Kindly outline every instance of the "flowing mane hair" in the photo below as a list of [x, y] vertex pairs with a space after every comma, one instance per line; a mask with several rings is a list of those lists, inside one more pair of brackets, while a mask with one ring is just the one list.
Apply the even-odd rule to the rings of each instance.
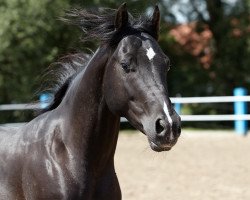
[[[105, 43], [109, 45], [111, 48], [116, 46], [121, 40], [125, 36], [142, 32], [147, 33], [156, 39], [158, 39], [158, 32], [155, 32], [155, 25], [152, 21], [152, 17], [144, 16], [141, 15], [135, 18], [130, 14], [128, 14], [127, 22], [125, 26], [121, 28], [115, 26], [117, 15], [117, 10], [105, 8], [102, 8], [93, 10], [79, 9], [74, 9], [67, 11], [65, 15], [61, 20], [66, 23], [71, 25], [75, 25], [79, 27], [83, 32], [82, 40], [85, 41], [92, 40], [96, 40], [103, 44]], [[60, 59], [56, 62], [51, 65], [56, 66], [56, 70], [50, 70], [49, 74], [50, 80], [55, 79], [57, 80], [53, 82], [53, 86], [42, 91], [52, 93], [54, 97], [50, 101], [48, 107], [44, 109], [40, 110], [39, 114], [43, 113], [47, 111], [55, 109], [60, 104], [66, 93], [72, 81], [77, 74], [86, 67], [88, 63], [92, 56], [84, 53], [79, 53], [75, 54], [70, 54]]]
[[129, 12], [128, 19], [128, 23], [122, 29], [118, 29], [115, 25], [117, 10], [108, 8], [100, 8], [94, 10], [78, 9], [74, 9], [67, 11], [65, 17], [60, 19], [65, 22], [80, 27], [84, 34], [83, 36], [83, 40], [97, 40], [101, 42], [108, 43], [112, 46], [118, 44], [124, 36], [141, 32], [145, 32], [151, 35], [152, 37], [156, 38], [159, 36], [153, 30], [152, 17], [141, 15], [135, 18]]

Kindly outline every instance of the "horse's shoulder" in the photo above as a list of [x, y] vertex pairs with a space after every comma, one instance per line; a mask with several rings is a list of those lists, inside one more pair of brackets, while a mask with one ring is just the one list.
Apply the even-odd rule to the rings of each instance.
[[10, 127], [0, 126], [0, 142], [4, 140], [2, 139], [13, 138], [14, 134], [15, 136], [18, 131], [19, 127]]

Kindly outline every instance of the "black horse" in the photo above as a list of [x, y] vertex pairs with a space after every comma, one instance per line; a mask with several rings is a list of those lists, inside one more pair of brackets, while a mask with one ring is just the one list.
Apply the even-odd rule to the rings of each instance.
[[169, 151], [177, 141], [180, 134], [180, 118], [174, 110], [169, 99], [167, 89], [166, 76], [169, 69], [169, 60], [157, 43], [160, 14], [156, 5], [152, 17], [141, 17], [135, 20], [127, 11], [125, 3], [115, 11], [109, 9], [96, 12], [89, 12], [85, 10], [75, 10], [68, 13], [67, 21], [80, 26], [88, 39], [99, 39], [100, 45], [98, 49], [89, 60], [82, 54], [74, 55], [67, 61], [61, 63], [70, 75], [57, 92], [53, 101], [47, 110], [30, 122], [19, 128], [0, 128], [0, 200], [9, 200], [69, 199], [100, 200], [121, 200], [121, 193], [114, 167], [114, 157], [117, 141], [121, 116], [126, 117], [131, 124], [147, 136], [151, 148], [155, 151]]

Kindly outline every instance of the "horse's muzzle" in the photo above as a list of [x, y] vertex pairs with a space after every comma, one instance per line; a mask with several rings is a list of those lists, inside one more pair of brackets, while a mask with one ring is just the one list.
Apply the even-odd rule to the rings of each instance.
[[157, 119], [153, 128], [152, 126], [150, 132], [152, 133], [148, 135], [148, 138], [151, 149], [158, 152], [165, 151], [169, 151], [176, 143], [181, 133], [180, 123], [180, 119], [178, 115], [177, 115], [175, 119], [170, 124], [168, 120], [167, 120], [162, 117], [157, 118]]

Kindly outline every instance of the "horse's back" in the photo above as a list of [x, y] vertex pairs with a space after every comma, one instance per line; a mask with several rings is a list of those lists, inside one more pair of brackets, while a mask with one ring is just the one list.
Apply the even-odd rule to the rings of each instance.
[[[61, 125], [57, 117], [51, 116], [49, 113], [39, 116], [30, 122], [22, 126], [16, 128], [0, 127], [0, 200], [5, 199], [16, 200], [31, 199], [29, 200], [38, 199], [65, 199], [62, 195], [66, 192], [62, 188], [65, 183], [64, 176], [66, 176], [64, 167], [60, 166], [59, 165], [53, 150], [60, 150], [61, 143], [57, 141], [60, 134], [57, 127]], [[69, 185], [75, 185], [71, 183]]]
[[[11, 158], [12, 155], [18, 153], [16, 150], [17, 144], [20, 136], [18, 134], [18, 127], [14, 128], [4, 127], [0, 127], [0, 168], [5, 160], [6, 162], [6, 159]], [[8, 155], [10, 156], [7, 156]]]
[[17, 191], [20, 186], [20, 179], [22, 167], [20, 162], [22, 159], [22, 154], [21, 150], [17, 151], [18, 147], [19, 135], [18, 136], [19, 129], [18, 127], [14, 128], [6, 127], [0, 127], [0, 199], [20, 199], [20, 194], [22, 197], [22, 194], [17, 192], [11, 192], [14, 191], [12, 190]]
[[[41, 120], [32, 120], [31, 122], [19, 127], [0, 127], [0, 170], [1, 168], [0, 174], [0, 178], [5, 177], [10, 173], [16, 173], [21, 174], [20, 170], [22, 170], [23, 165], [27, 165], [28, 161], [36, 157], [38, 150], [40, 153], [42, 149], [41, 146], [43, 146], [46, 134], [41, 131], [44, 126], [44, 122]], [[16, 170], [19, 172], [14, 171]]]

